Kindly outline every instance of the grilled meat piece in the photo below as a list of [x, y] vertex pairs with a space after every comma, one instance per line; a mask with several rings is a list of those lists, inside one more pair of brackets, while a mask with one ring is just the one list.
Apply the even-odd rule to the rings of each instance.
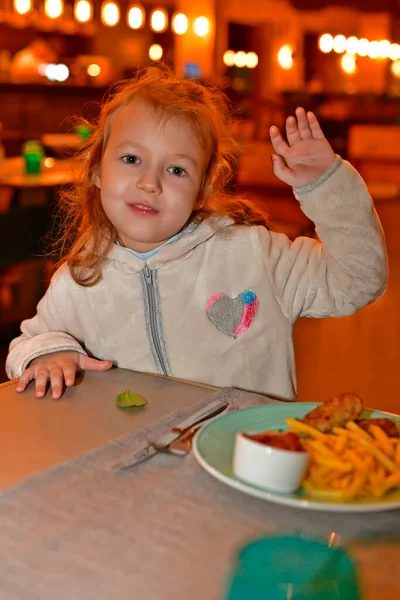
[[400, 436], [399, 430], [394, 420], [387, 418], [376, 418], [374, 419], [362, 419], [356, 420], [357, 425], [363, 429], [370, 433], [369, 429], [370, 425], [374, 425], [378, 426], [385, 432], [388, 437], [399, 438]]
[[363, 409], [363, 404], [361, 398], [355, 394], [345, 393], [337, 397], [331, 398], [305, 415], [303, 422], [318, 429], [320, 431], [324, 433], [331, 431], [335, 427], [339, 427], [343, 426], [349, 421], [355, 420], [359, 416]]

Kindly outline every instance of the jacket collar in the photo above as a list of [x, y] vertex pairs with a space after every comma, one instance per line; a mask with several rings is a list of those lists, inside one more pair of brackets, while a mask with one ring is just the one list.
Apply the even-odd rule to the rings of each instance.
[[190, 224], [187, 228], [184, 235], [175, 241], [162, 247], [157, 254], [145, 262], [128, 251], [122, 246], [114, 243], [107, 257], [107, 262], [113, 264], [117, 268], [124, 271], [135, 272], [141, 271], [146, 264], [152, 269], [156, 269], [170, 261], [175, 260], [183, 256], [233, 224], [234, 220], [224, 217], [214, 217], [203, 221], [199, 224]]

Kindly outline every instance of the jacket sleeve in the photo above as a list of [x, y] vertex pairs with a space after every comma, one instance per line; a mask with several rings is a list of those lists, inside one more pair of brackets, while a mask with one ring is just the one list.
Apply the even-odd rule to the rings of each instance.
[[259, 234], [265, 257], [265, 268], [281, 307], [287, 318], [293, 322], [298, 316], [313, 317], [345, 316], [374, 301], [386, 290], [388, 276], [387, 257], [383, 231], [366, 186], [360, 175], [349, 163], [338, 158], [333, 167], [314, 184], [294, 191], [303, 211], [315, 224], [319, 240], [301, 237], [292, 242], [284, 235], [260, 229]]
[[67, 266], [63, 265], [55, 274], [46, 293], [37, 306], [37, 313], [33, 318], [23, 321], [21, 325], [21, 335], [11, 342], [8, 356], [6, 362], [6, 372], [10, 379], [20, 377], [30, 361], [39, 356], [58, 351], [75, 351], [86, 354], [82, 346], [78, 341], [80, 329], [78, 316], [76, 312], [76, 302], [72, 299], [71, 286], [75, 285], [71, 278]]

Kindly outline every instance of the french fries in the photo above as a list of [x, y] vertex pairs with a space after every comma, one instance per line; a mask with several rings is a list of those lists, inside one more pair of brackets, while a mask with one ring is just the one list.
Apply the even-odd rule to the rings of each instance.
[[400, 438], [389, 437], [381, 427], [372, 424], [368, 432], [361, 428], [352, 420], [343, 427], [334, 427], [331, 433], [323, 433], [299, 420], [288, 418], [286, 422], [289, 428], [300, 436], [302, 445], [310, 454], [309, 466], [301, 485], [309, 494], [326, 501], [345, 502], [360, 498], [380, 498], [389, 492], [400, 488]]

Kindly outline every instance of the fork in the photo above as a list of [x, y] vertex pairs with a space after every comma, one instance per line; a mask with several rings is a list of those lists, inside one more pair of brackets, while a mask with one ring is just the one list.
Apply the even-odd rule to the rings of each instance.
[[[214, 420], [219, 417], [212, 417], [193, 427], [182, 437], [174, 441], [166, 447], [162, 448], [158, 448], [162, 451], [178, 456], [186, 456], [190, 451], [192, 447], [192, 442], [194, 437], [198, 430]], [[238, 407], [234, 406], [230, 406], [224, 414], [225, 415], [238, 410]], [[173, 431], [179, 432], [182, 431], [180, 428], [173, 428]]]

